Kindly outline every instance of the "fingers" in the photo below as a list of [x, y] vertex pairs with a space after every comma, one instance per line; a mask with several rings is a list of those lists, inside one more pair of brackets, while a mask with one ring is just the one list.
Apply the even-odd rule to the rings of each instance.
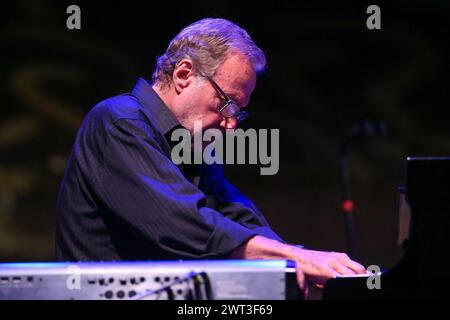
[[298, 259], [297, 260], [298, 265], [301, 266], [302, 270], [307, 277], [307, 281], [315, 285], [323, 285], [330, 279], [334, 278], [341, 275], [349, 275], [357, 273], [365, 273], [366, 271], [364, 267], [358, 263], [352, 260], [344, 253], [326, 252], [301, 249], [301, 250], [296, 251]]
[[309, 290], [308, 283], [305, 278], [305, 276], [303, 272], [298, 265], [296, 269], [297, 282], [304, 295], [304, 299], [307, 299], [309, 295]]
[[321, 290], [324, 288], [324, 285], [316, 284], [315, 287]]
[[341, 274], [340, 272], [330, 267], [326, 267], [324, 268], [323, 269], [323, 273], [322, 271], [323, 276], [321, 280], [322, 281], [319, 281], [320, 284], [324, 284], [330, 279], [335, 278]]
[[305, 276], [304, 274], [299, 267], [298, 265], [296, 269], [297, 282], [299, 286], [304, 291], [307, 284], [306, 283]]
[[353, 270], [355, 273], [362, 274], [366, 273], [366, 268], [362, 265], [352, 260], [349, 260], [347, 264], [347, 267]]
[[346, 266], [346, 265], [339, 261], [335, 261], [337, 262], [331, 263], [331, 267], [341, 275], [351, 274], [355, 274], [355, 272], [351, 269]]
[[344, 274], [350, 274], [354, 273], [361, 274], [366, 273], [366, 270], [364, 266], [350, 259], [347, 254], [343, 253], [334, 253], [339, 261], [345, 266], [345, 268], [350, 270], [352, 272], [341, 273]]
[[309, 281], [316, 286], [324, 285], [329, 279], [335, 278], [340, 275], [340, 273], [332, 268], [324, 265], [319, 268], [313, 273], [307, 275], [308, 277], [308, 281]]

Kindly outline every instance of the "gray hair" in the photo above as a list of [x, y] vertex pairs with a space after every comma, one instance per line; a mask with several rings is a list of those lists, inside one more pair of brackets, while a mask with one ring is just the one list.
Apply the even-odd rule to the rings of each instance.
[[163, 86], [170, 86], [174, 69], [179, 61], [186, 58], [192, 60], [195, 69], [201, 74], [212, 77], [231, 51], [236, 50], [248, 58], [256, 72], [259, 73], [263, 71], [266, 65], [266, 58], [264, 53], [254, 42], [245, 30], [241, 28], [236, 24], [224, 19], [216, 18], [207, 18], [198, 21], [184, 28], [170, 43], [166, 51], [162, 56], [158, 57], [155, 70], [152, 76], [153, 83]]

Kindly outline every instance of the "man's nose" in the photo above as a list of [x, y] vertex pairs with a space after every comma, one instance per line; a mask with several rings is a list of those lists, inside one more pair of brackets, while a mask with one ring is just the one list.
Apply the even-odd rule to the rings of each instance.
[[225, 118], [221, 121], [220, 126], [225, 129], [236, 129], [237, 125], [237, 121], [236, 117], [232, 117], [230, 118]]

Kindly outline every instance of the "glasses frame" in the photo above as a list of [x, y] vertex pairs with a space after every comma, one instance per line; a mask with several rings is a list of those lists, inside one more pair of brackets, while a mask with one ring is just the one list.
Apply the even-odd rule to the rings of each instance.
[[[231, 118], [236, 117], [238, 123], [242, 122], [244, 120], [249, 117], [249, 113], [246, 111], [242, 110], [242, 109], [234, 100], [230, 99], [220, 87], [211, 77], [207, 76], [205, 76], [210, 82], [225, 102], [225, 103], [219, 110], [220, 114], [225, 118]], [[231, 105], [235, 105], [238, 109], [238, 111], [233, 113], [229, 115], [224, 114], [224, 110], [230, 106]]]

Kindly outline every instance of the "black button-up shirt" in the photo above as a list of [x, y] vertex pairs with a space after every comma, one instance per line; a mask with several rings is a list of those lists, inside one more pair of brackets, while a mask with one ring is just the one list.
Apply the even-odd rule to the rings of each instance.
[[131, 94], [124, 94], [102, 101], [89, 112], [78, 131], [61, 185], [56, 208], [56, 258], [63, 261], [173, 259], [224, 258], [251, 237], [258, 234], [274, 239], [281, 240], [269, 226], [266, 220], [253, 203], [226, 180], [219, 165], [176, 165], [170, 160], [171, 147], [170, 132], [181, 125], [145, 79], [139, 79]]

